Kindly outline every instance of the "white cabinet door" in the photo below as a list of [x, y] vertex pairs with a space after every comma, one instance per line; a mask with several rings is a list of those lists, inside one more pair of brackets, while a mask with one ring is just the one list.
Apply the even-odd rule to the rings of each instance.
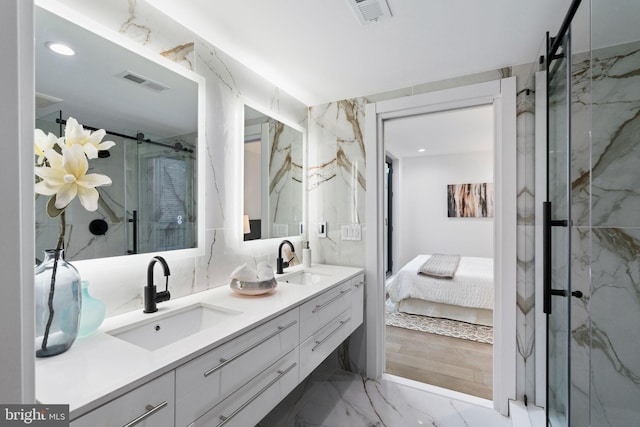
[[75, 420], [70, 423], [70, 427], [131, 427], [135, 426], [142, 427], [174, 427], [174, 371], [171, 371], [94, 410]]
[[301, 321], [300, 330], [300, 341], [303, 341], [328, 323], [345, 310], [349, 309], [351, 305], [351, 282], [348, 280], [343, 283], [325, 292], [300, 306], [300, 317]]
[[300, 345], [300, 379], [302, 380], [308, 375], [340, 345], [351, 333], [350, 318], [352, 312], [348, 309], [313, 334]]
[[193, 423], [188, 427], [242, 427], [253, 426], [267, 414], [299, 384], [298, 363], [299, 356], [297, 348], [269, 367], [222, 402]]
[[211, 409], [217, 404], [283, 356], [298, 346], [299, 340], [299, 309], [295, 308], [236, 338], [180, 367], [176, 371], [176, 425], [180, 426], [187, 425]]

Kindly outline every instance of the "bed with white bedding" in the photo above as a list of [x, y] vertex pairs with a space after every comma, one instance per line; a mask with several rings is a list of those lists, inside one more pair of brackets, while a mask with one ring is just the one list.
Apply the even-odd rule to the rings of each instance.
[[493, 322], [494, 289], [493, 270], [493, 258], [461, 257], [454, 275], [452, 279], [443, 279], [429, 276], [417, 272], [432, 255], [419, 255], [404, 266], [390, 281], [387, 285], [387, 292], [391, 303], [397, 310], [408, 313], [424, 315], [434, 317], [441, 317], [473, 323], [492, 326]]

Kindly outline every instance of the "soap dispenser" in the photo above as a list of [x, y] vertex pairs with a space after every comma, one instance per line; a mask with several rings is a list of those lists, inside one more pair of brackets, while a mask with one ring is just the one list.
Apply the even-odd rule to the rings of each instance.
[[303, 258], [303, 267], [306, 268], [310, 268], [312, 263], [311, 262], [311, 250], [309, 245], [309, 241], [305, 241], [303, 244], [302, 256]]

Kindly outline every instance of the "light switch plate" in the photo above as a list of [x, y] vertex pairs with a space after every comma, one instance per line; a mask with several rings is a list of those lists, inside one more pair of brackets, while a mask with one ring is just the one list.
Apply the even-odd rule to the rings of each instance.
[[346, 241], [361, 241], [361, 224], [350, 224], [348, 225], [341, 225], [341, 240]]
[[362, 239], [361, 232], [361, 225], [359, 224], [354, 224], [352, 225], [353, 235], [353, 240], [358, 241], [359, 241]]

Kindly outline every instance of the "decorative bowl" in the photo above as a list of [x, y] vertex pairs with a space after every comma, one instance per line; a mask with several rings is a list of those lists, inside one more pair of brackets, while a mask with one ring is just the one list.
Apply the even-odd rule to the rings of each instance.
[[246, 281], [240, 281], [236, 279], [231, 279], [230, 286], [232, 290], [241, 294], [246, 295], [260, 295], [268, 293], [274, 290], [277, 286], [277, 282], [275, 278], [264, 281], [258, 281], [254, 282]]

